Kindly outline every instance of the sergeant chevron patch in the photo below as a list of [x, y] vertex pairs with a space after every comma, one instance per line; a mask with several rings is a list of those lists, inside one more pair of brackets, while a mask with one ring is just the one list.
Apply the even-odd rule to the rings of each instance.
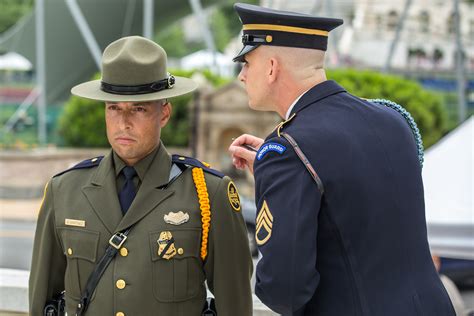
[[263, 204], [260, 210], [256, 220], [256, 231], [255, 235], [257, 244], [261, 246], [265, 244], [270, 238], [272, 233], [273, 221], [273, 217], [266, 201], [264, 200]]

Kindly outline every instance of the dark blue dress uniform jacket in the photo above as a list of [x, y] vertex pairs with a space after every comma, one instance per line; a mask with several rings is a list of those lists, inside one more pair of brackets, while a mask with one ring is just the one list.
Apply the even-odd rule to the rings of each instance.
[[422, 177], [414, 136], [405, 119], [395, 110], [357, 98], [348, 93], [334, 81], [326, 81], [314, 87], [302, 96], [292, 111], [296, 116], [286, 123], [281, 130], [291, 135], [299, 145], [317, 172], [324, 186], [324, 195], [320, 194], [317, 186], [289, 143], [275, 132], [269, 135], [257, 154], [254, 166], [256, 183], [257, 219], [257, 237], [262, 257], [256, 268], [256, 294], [262, 301], [276, 312], [286, 315], [341, 316], [413, 316], [417, 315], [432, 316], [454, 315], [452, 305], [433, 265], [427, 240]]

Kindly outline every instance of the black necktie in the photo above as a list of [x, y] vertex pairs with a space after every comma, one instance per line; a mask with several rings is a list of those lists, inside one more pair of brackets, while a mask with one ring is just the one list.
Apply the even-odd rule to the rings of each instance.
[[137, 175], [136, 171], [133, 167], [127, 166], [122, 169], [122, 172], [125, 177], [125, 181], [124, 185], [119, 193], [119, 199], [121, 207], [122, 213], [125, 214], [129, 208], [136, 194], [135, 187], [133, 180], [133, 178]]

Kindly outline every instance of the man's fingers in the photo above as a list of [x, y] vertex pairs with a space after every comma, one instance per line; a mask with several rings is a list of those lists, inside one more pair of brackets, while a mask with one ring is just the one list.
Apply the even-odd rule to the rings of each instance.
[[252, 164], [255, 159], [256, 153], [245, 148], [240, 146], [233, 146], [231, 145], [229, 149], [229, 150], [234, 158], [238, 158], [245, 160], [247, 164]]
[[256, 137], [252, 135], [247, 134], [243, 134], [237, 138], [232, 142], [231, 146], [241, 146], [244, 144], [250, 145], [256, 149], [257, 149], [263, 144], [264, 140], [260, 138]]

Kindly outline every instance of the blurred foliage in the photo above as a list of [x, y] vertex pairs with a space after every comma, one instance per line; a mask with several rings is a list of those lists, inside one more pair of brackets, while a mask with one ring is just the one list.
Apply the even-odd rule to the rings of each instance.
[[372, 99], [381, 98], [390, 100], [399, 104], [411, 113], [420, 130], [425, 148], [427, 148], [440, 139], [448, 131], [448, 116], [440, 95], [423, 89], [419, 83], [396, 76], [382, 74], [377, 72], [356, 70], [351, 69], [349, 70], [328, 70], [328, 78], [336, 81], [344, 87], [350, 93], [360, 97]]
[[[234, 4], [230, 3], [231, 4], [224, 4], [217, 7], [215, 11], [211, 14], [210, 19], [210, 28], [213, 35], [214, 40], [216, 47], [218, 51], [223, 52], [225, 48], [234, 37], [238, 35], [242, 28], [242, 25], [238, 16], [233, 7]], [[247, 3], [256, 5], [260, 4], [258, 0], [244, 0], [238, 2], [243, 3]]]
[[106, 136], [104, 103], [72, 96], [66, 105], [63, 113], [60, 118], [59, 125], [59, 131], [65, 141], [66, 145], [74, 147], [107, 147], [108, 144]]
[[33, 0], [0, 0], [0, 33], [5, 31], [16, 23], [20, 18], [31, 10], [33, 6]]
[[214, 11], [214, 12], [211, 16], [210, 22], [210, 26], [217, 51], [224, 52], [225, 48], [230, 41], [237, 33], [232, 33], [229, 26], [229, 21], [231, 17], [227, 16], [226, 15], [223, 10], [219, 9]]
[[[232, 39], [239, 34], [242, 26], [232, 4], [228, 4], [216, 5], [209, 15], [209, 25], [217, 51], [223, 52], [225, 48]], [[154, 40], [162, 46], [166, 51], [169, 57], [180, 58], [192, 53], [207, 48], [202, 38], [198, 41], [188, 41], [187, 42], [181, 20], [178, 21], [164, 29], [156, 30], [156, 35]], [[258, 4], [259, 0], [245, 0], [239, 2], [254, 4]]]
[[[104, 102], [91, 100], [72, 96], [66, 104], [63, 112], [59, 120], [59, 133], [63, 138], [65, 146], [80, 147], [109, 147], [106, 135]], [[187, 146], [189, 142], [191, 123], [190, 125], [189, 104], [193, 97], [192, 93], [170, 99], [173, 110], [171, 118], [166, 127], [162, 129], [161, 137], [164, 143], [168, 146]], [[230, 81], [228, 79], [222, 78], [208, 71], [203, 71], [202, 74], [213, 86], [220, 86]], [[174, 76], [190, 77], [197, 71], [169, 70]], [[95, 74], [94, 79], [100, 78], [100, 74]]]
[[[31, 106], [25, 111], [21, 113], [10, 131], [5, 131], [2, 127], [0, 130], [0, 149], [23, 149], [36, 148], [38, 145], [38, 128], [37, 119], [38, 115], [36, 106]], [[49, 144], [58, 143], [62, 140], [58, 138], [56, 125], [57, 119], [62, 111], [62, 108], [56, 104], [52, 104], [47, 106], [46, 121], [47, 139]], [[0, 107], [0, 126], [3, 127], [14, 114], [20, 105], [16, 103], [2, 103]]]
[[163, 30], [159, 30], [154, 38], [155, 42], [164, 48], [170, 58], [171, 57], [178, 58], [183, 57], [191, 53], [205, 48], [204, 42], [186, 42], [183, 28], [181, 23], [178, 22], [173, 24], [167, 28]]

